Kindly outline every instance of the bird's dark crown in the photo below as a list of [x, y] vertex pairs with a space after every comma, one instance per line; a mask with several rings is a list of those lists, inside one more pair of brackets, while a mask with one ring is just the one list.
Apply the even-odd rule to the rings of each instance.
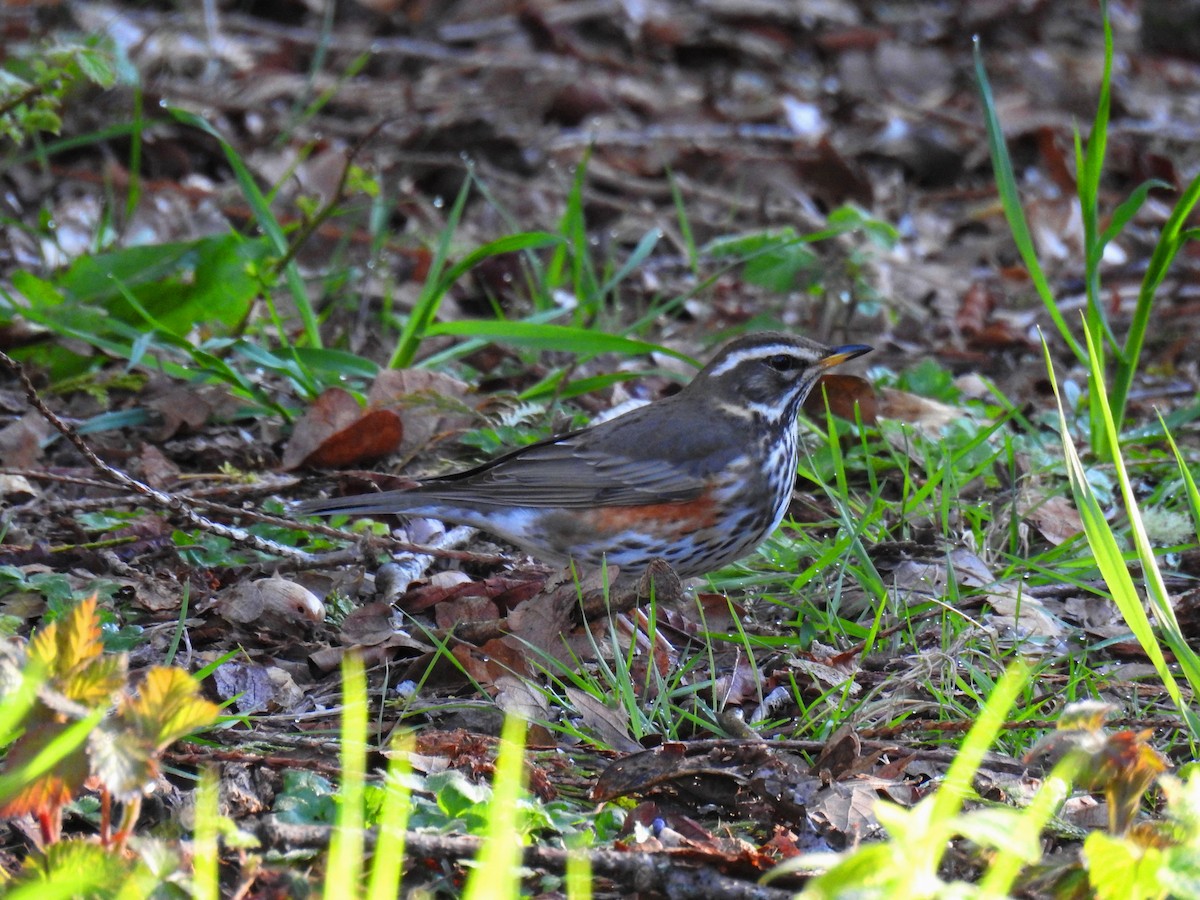
[[830, 348], [806, 338], [781, 333], [763, 332], [738, 338], [724, 347], [694, 379], [690, 388], [752, 402], [769, 404], [781, 400], [815, 379], [821, 368], [821, 361], [836, 352]]
[[794, 416], [799, 404], [825, 370], [870, 351], [871, 347], [864, 345], [849, 345], [830, 347], [804, 337], [776, 332], [762, 332], [741, 337], [729, 343], [699, 372], [685, 392], [691, 395], [713, 397], [727, 406], [734, 404], [770, 419]]

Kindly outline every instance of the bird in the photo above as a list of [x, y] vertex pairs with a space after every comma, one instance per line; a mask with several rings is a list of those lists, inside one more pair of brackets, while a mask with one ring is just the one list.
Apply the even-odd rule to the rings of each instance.
[[603, 422], [532, 443], [465, 471], [421, 480], [409, 488], [299, 502], [293, 509], [298, 514], [400, 515], [430, 518], [480, 528], [548, 563], [596, 567], [606, 562], [618, 566], [622, 575], [641, 573], [654, 559], [664, 559], [681, 579], [711, 573], [749, 555], [780, 525], [789, 505], [798, 462], [798, 416], [803, 402], [824, 371], [874, 349], [861, 343], [829, 347], [805, 337], [777, 332], [755, 332], [730, 340], [679, 392]]

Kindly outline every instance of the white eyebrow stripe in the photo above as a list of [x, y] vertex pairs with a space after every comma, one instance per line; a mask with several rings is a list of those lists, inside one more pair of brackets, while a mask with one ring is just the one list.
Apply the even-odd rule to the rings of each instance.
[[730, 355], [708, 373], [710, 377], [715, 377], [723, 374], [735, 368], [746, 360], [765, 357], [778, 354], [797, 355], [796, 347], [794, 345], [779, 343], [773, 343], [742, 349]]

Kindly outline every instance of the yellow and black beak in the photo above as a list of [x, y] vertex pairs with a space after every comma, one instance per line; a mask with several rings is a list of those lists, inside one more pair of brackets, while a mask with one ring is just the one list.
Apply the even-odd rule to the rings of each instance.
[[833, 348], [830, 353], [820, 359], [817, 364], [820, 369], [828, 369], [872, 351], [874, 348], [868, 345], [852, 344]]

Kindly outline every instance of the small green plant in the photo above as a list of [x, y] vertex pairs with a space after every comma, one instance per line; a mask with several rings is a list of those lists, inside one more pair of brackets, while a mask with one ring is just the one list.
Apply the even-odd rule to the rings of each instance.
[[[703, 255], [718, 259], [731, 259], [741, 264], [744, 280], [777, 293], [785, 294], [796, 290], [812, 293], [824, 292], [828, 280], [827, 264], [812, 247], [843, 234], [861, 233], [868, 241], [851, 251], [845, 261], [845, 274], [850, 280], [854, 296], [840, 299], [866, 305], [878, 302], [878, 295], [864, 275], [872, 247], [891, 248], [898, 240], [898, 233], [893, 226], [852, 206], [843, 206], [828, 214], [825, 228], [809, 233], [800, 233], [788, 227], [724, 236], [713, 239], [700, 250]], [[877, 310], [873, 308], [863, 310], [869, 315]]]
[[[40, 827], [46, 853], [31, 854], [14, 880], [14, 889], [37, 884], [87, 884], [75, 892], [147, 878], [145, 867], [121, 853], [138, 819], [145, 787], [157, 778], [160, 757], [169, 744], [216, 721], [217, 707], [200, 696], [197, 681], [181, 669], [164, 666], [150, 668], [136, 685], [128, 683], [126, 656], [105, 651], [94, 598], [88, 598], [34, 635], [21, 658], [11, 653], [4, 661], [3, 695], [0, 699], [0, 744], [8, 746], [0, 776], [0, 816], [34, 815]], [[86, 782], [97, 784], [101, 797], [100, 843], [61, 839], [63, 808], [81, 793]], [[122, 815], [115, 824], [111, 817], [114, 801], [121, 805]]]
[[60, 43], [41, 48], [35, 53], [9, 55], [0, 71], [0, 135], [18, 146], [39, 132], [59, 133], [62, 124], [61, 111], [66, 96], [73, 86], [85, 80], [104, 88], [111, 87], [117, 78], [111, 51], [97, 39], [84, 43]]
[[461, 276], [483, 260], [499, 254], [531, 250], [556, 244], [560, 240], [554, 235], [542, 232], [527, 232], [510, 235], [479, 247], [454, 265], [449, 265], [452, 241], [463, 213], [474, 179], [473, 173], [464, 182], [450, 211], [447, 223], [440, 235], [425, 283], [412, 311], [408, 315], [388, 364], [392, 369], [411, 365], [421, 342], [429, 332], [445, 294]]
[[[549, 709], [607, 707], [613, 715], [604, 719], [609, 727], [619, 727], [618, 712], [628, 741], [640, 741], [654, 735], [669, 740], [681, 740], [696, 734], [725, 734], [719, 723], [720, 698], [716, 696], [716, 667], [712, 654], [716, 635], [704, 643], [697, 654], [676, 659], [664, 654], [645, 653], [641, 640], [634, 640], [611, 618], [603, 639], [589, 632], [590, 660], [586, 662], [570, 654], [565, 657], [537, 647], [528, 647], [529, 658], [546, 683], [531, 682], [529, 688], [543, 696]], [[555, 717], [552, 721], [538, 722], [551, 731], [584, 740], [595, 746], [610, 747], [611, 736], [575, 722], [571, 716]], [[652, 592], [644, 616], [645, 642], [654, 647], [659, 640], [659, 608]], [[594, 716], [583, 716], [584, 720], [594, 725]]]

